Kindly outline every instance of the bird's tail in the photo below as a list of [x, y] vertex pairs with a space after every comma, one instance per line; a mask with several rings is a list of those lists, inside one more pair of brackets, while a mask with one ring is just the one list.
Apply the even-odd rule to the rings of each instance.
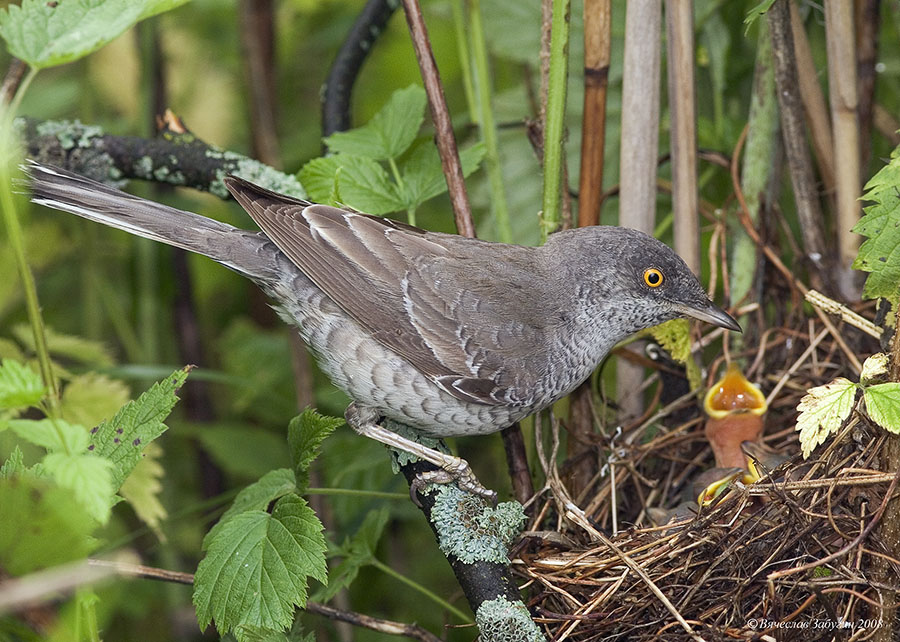
[[248, 231], [193, 213], [174, 208], [128, 194], [98, 182], [59, 168], [30, 161], [23, 168], [29, 178], [33, 202], [64, 211], [146, 238], [204, 255], [256, 281], [270, 281], [278, 277], [278, 250], [263, 234]]

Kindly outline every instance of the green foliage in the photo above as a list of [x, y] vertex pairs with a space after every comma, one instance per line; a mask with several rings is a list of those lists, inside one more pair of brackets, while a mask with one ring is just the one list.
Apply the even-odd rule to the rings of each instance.
[[870, 273], [865, 282], [863, 296], [867, 298], [885, 298], [891, 301], [895, 310], [900, 300], [900, 148], [892, 153], [890, 162], [879, 171], [866, 185], [863, 199], [874, 202], [864, 208], [865, 214], [852, 230], [868, 238], [861, 246], [853, 267]]
[[753, 23], [767, 12], [771, 8], [775, 1], [776, 0], [763, 0], [750, 9], [744, 21], [747, 31], [751, 27]]
[[20, 6], [10, 4], [5, 11], [0, 12], [0, 34], [6, 41], [10, 53], [37, 69], [50, 67], [74, 61], [95, 51], [121, 34], [140, 20], [184, 4], [188, 0], [104, 0], [48, 2], [44, 0], [23, 0]]
[[84, 511], [80, 510], [72, 491], [35, 476], [23, 473], [20, 468], [19, 473], [11, 476], [0, 475], [0, 537], [0, 565], [7, 573], [18, 575], [83, 557], [94, 547], [95, 543], [90, 536], [96, 525], [94, 519]]
[[130, 393], [127, 384], [100, 374], [89, 372], [72, 378], [63, 390], [60, 406], [61, 417], [68, 421], [86, 426], [94, 426], [111, 417], [130, 400]]
[[343, 419], [323, 416], [312, 409], [308, 408], [290, 422], [288, 430], [288, 441], [294, 473], [297, 481], [297, 485], [301, 492], [308, 487], [309, 467], [314, 459], [318, 457], [322, 442], [338, 427], [344, 423]]
[[321, 524], [303, 499], [295, 494], [289, 494], [277, 500], [271, 514], [261, 510], [245, 511], [229, 519], [211, 541], [206, 555], [199, 565], [195, 577], [194, 602], [201, 628], [205, 628], [214, 618], [218, 630], [223, 633], [240, 626], [250, 626], [279, 631], [291, 625], [294, 607], [305, 605], [307, 598], [307, 578], [311, 577], [323, 583], [328, 581], [324, 554], [326, 548]]
[[118, 490], [120, 494], [133, 509], [138, 517], [162, 540], [164, 536], [161, 529], [161, 524], [168, 514], [159, 497], [163, 489], [162, 481], [165, 471], [161, 461], [163, 452], [158, 442], [152, 442], [145, 448], [143, 457], [137, 464]]
[[[45, 328], [45, 332], [49, 351], [55, 357], [60, 357], [85, 366], [103, 368], [112, 366], [114, 362], [108, 346], [99, 341], [95, 341], [76, 336], [58, 333], [49, 328]], [[13, 334], [21, 344], [32, 350], [35, 348], [33, 333], [29, 325], [21, 324], [13, 327]]]
[[59, 452], [51, 452], [46, 455], [42, 461], [44, 471], [51, 476], [59, 486], [70, 489], [79, 505], [100, 524], [104, 524], [109, 520], [114, 491], [111, 472], [113, 465], [109, 459], [91, 454], [74, 454]]
[[288, 440], [293, 469], [282, 468], [271, 471], [239, 493], [231, 506], [204, 538], [203, 545], [206, 555], [198, 567], [194, 584], [194, 602], [201, 627], [205, 628], [213, 619], [220, 633], [233, 632], [238, 639], [258, 639], [261, 634], [278, 633], [291, 625], [294, 607], [305, 605], [308, 595], [308, 577], [327, 583], [326, 546], [321, 523], [299, 494], [308, 488], [308, 468], [319, 452], [323, 440], [342, 423], [341, 419], [323, 416], [309, 408], [289, 423]]
[[24, 365], [10, 359], [3, 359], [0, 363], [0, 409], [20, 409], [37, 405], [46, 392], [40, 375]]
[[691, 356], [690, 322], [686, 319], [675, 319], [650, 328], [647, 332], [669, 353], [673, 360], [685, 367], [690, 387], [699, 390], [702, 385], [702, 375], [696, 362]]
[[114, 488], [118, 489], [140, 460], [145, 447], [168, 428], [162, 422], [171, 411], [178, 399], [175, 394], [187, 377], [191, 367], [187, 367], [177, 371], [162, 381], [155, 384], [136, 400], [123, 406], [111, 420], [104, 422], [92, 430], [91, 447], [94, 453], [107, 458], [113, 463], [112, 480]]
[[824, 442], [829, 435], [838, 431], [852, 411], [858, 390], [862, 390], [865, 407], [870, 418], [883, 428], [900, 435], [900, 382], [877, 383], [878, 378], [887, 373], [888, 357], [883, 353], [877, 353], [864, 361], [859, 384], [840, 376], [827, 384], [809, 389], [797, 407], [800, 414], [797, 420], [796, 430], [800, 431], [800, 441], [804, 458], [808, 457], [816, 446]]
[[[404, 210], [410, 213], [410, 222], [414, 224], [414, 212], [424, 202], [446, 191], [447, 187], [436, 146], [429, 140], [423, 140], [413, 145], [424, 118], [426, 99], [424, 90], [416, 85], [394, 92], [391, 98], [366, 125], [352, 130], [332, 134], [324, 140], [332, 155], [312, 160], [303, 167], [299, 176], [311, 199], [318, 202], [348, 207], [371, 214], [380, 215]], [[484, 146], [479, 143], [459, 152], [464, 175], [468, 176], [477, 169], [484, 155]], [[387, 162], [391, 171], [390, 175], [381, 162]]]
[[342, 589], [349, 587], [356, 578], [361, 568], [373, 561], [377, 544], [380, 539], [389, 518], [389, 512], [383, 508], [367, 514], [362, 524], [354, 535], [346, 540], [336, 552], [336, 556], [342, 557], [341, 562], [331, 570], [328, 585], [314, 596], [316, 600], [327, 602]]

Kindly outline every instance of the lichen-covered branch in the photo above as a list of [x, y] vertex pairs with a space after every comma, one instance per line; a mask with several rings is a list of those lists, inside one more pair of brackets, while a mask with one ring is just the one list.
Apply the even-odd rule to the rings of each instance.
[[229, 174], [234, 174], [273, 190], [300, 198], [306, 196], [303, 188], [294, 176], [280, 172], [264, 164], [237, 153], [221, 149], [203, 141], [186, 130], [179, 131], [168, 127], [156, 139], [106, 134], [100, 127], [83, 124], [77, 121], [46, 121], [20, 118], [16, 122], [27, 156], [39, 162], [60, 166], [104, 182], [116, 182], [134, 178], [207, 191], [221, 198], [228, 198], [228, 192], [222, 180]]

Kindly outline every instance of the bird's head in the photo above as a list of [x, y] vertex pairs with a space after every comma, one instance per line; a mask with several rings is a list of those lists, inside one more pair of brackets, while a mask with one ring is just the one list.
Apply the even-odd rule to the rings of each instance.
[[687, 265], [672, 249], [649, 235], [629, 228], [598, 226], [568, 231], [569, 239], [559, 238], [563, 243], [574, 242], [582, 251], [564, 253], [570, 257], [577, 256], [577, 265], [570, 266], [579, 274], [581, 283], [590, 283], [591, 295], [605, 313], [617, 319], [623, 330], [632, 333], [675, 318], [689, 317], [731, 330], [742, 331], [735, 319], [711, 301], [696, 277]]

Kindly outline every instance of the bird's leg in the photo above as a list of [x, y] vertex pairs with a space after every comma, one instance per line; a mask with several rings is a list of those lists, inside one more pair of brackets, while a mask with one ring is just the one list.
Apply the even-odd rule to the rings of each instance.
[[442, 484], [456, 482], [461, 489], [481, 496], [496, 504], [497, 493], [487, 489], [478, 481], [467, 462], [461, 458], [445, 454], [386, 429], [377, 423], [379, 417], [373, 410], [351, 403], [345, 413], [345, 418], [349, 426], [358, 434], [368, 437], [393, 448], [407, 452], [442, 469], [419, 474], [411, 487], [411, 494], [430, 483]]

